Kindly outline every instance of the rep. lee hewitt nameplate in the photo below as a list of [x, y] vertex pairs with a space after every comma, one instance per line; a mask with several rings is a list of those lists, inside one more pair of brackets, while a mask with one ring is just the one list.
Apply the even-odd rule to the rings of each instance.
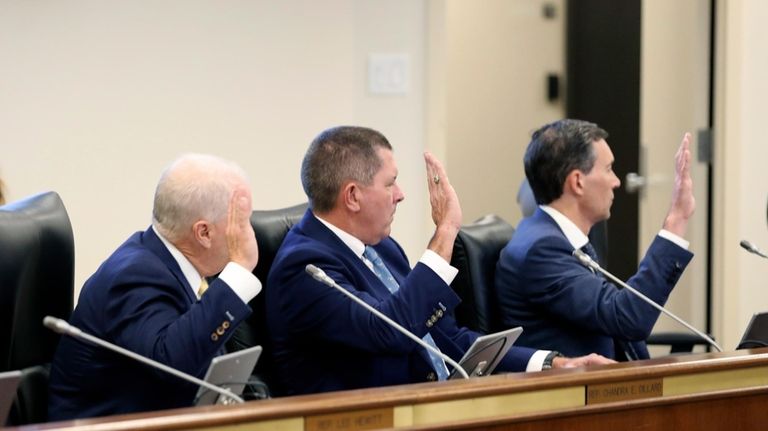
[[321, 415], [314, 415], [306, 417], [304, 431], [317, 431], [336, 430], [351, 431], [372, 430], [384, 428], [391, 428], [393, 425], [393, 407], [386, 408], [370, 409]]

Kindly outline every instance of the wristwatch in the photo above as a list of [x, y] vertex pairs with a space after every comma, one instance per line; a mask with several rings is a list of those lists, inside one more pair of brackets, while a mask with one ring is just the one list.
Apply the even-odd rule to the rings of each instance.
[[553, 362], [555, 358], [559, 357], [563, 357], [563, 356], [560, 352], [556, 351], [550, 351], [544, 359], [542, 366], [542, 370], [546, 370], [554, 368], [553, 367]]

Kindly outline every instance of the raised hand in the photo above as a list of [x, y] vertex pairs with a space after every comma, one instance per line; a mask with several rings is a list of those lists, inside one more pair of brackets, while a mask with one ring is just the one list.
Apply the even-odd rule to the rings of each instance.
[[429, 152], [425, 152], [426, 171], [432, 218], [436, 226], [435, 233], [428, 247], [443, 257], [446, 261], [450, 261], [454, 242], [462, 221], [462, 213], [457, 194], [451, 184], [442, 163]]
[[252, 209], [250, 194], [247, 189], [242, 188], [238, 188], [233, 192], [228, 209], [228, 222], [226, 232], [227, 247], [230, 261], [237, 263], [252, 272], [258, 261], [258, 246], [250, 220]]
[[690, 149], [691, 141], [691, 137], [690, 133], [686, 133], [676, 154], [675, 159], [675, 180], [670, 208], [664, 222], [664, 229], [665, 229], [681, 237], [684, 237], [689, 219], [692, 215], [695, 209], [695, 199], [693, 193], [693, 182], [690, 174], [691, 158], [691, 153]]

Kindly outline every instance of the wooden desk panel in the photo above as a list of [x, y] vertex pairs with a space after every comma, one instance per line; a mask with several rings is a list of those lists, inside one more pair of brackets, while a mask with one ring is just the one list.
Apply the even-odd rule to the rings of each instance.
[[[764, 429], [768, 421], [768, 348], [731, 352], [677, 356], [584, 369], [556, 370], [539, 373], [517, 373], [467, 380], [397, 386], [293, 397], [251, 402], [242, 405], [201, 407], [40, 425], [21, 429], [116, 430], [138, 429], [155, 430], [195, 429], [200, 430], [344, 430], [392, 428], [399, 429], [465, 429], [488, 430], [605, 429], [621, 426], [626, 428], [719, 430]], [[588, 404], [587, 393], [604, 390], [602, 403]], [[642, 393], [645, 397], [627, 397], [631, 392]], [[722, 427], [726, 418], [728, 426]]]

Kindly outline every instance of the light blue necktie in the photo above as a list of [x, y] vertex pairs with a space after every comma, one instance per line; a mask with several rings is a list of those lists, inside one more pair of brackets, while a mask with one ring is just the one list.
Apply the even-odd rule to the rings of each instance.
[[[370, 246], [366, 246], [363, 256], [371, 262], [373, 266], [373, 270], [376, 275], [393, 294], [399, 289], [399, 285], [374, 249]], [[433, 367], [438, 377], [438, 380], [446, 380], [448, 376], [447, 368], [443, 359], [436, 355], [431, 351], [427, 350]], [[435, 342], [428, 332], [422, 339], [431, 346], [437, 349]]]

